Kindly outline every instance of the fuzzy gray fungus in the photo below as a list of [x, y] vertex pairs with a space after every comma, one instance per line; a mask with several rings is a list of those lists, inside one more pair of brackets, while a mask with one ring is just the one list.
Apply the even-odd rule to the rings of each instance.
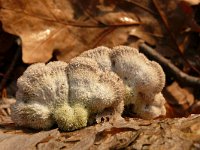
[[143, 54], [139, 53], [137, 49], [125, 46], [118, 46], [111, 49], [102, 46], [87, 51], [72, 59], [68, 64], [60, 61], [51, 62], [46, 65], [43, 63], [37, 63], [29, 66], [22, 76], [17, 81], [18, 90], [16, 96], [17, 102], [11, 106], [12, 115], [11, 116], [16, 125], [34, 128], [35, 129], [49, 129], [56, 123], [61, 130], [68, 131], [79, 129], [86, 126], [96, 118], [97, 123], [101, 121], [101, 118], [109, 116], [110, 119], [116, 119], [120, 117], [124, 109], [124, 105], [134, 106], [131, 110], [143, 119], [150, 119], [167, 114], [164, 106], [165, 100], [161, 92], [165, 83], [165, 75], [160, 65], [153, 61], [148, 60]]

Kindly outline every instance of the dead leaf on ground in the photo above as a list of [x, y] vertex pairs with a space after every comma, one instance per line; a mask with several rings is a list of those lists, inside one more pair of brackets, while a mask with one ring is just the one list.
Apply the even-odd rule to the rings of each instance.
[[186, 2], [190, 4], [191, 5], [198, 5], [200, 2], [200, 0], [183, 0]]
[[18, 1], [17, 3], [13, 0], [9, 1], [1, 0], [0, 18], [3, 24], [3, 28], [8, 32], [17, 35], [22, 39], [23, 53], [23, 60], [25, 63], [42, 62], [47, 62], [52, 56], [53, 51], [59, 60], [68, 60], [83, 51], [98, 46], [98, 45], [113, 46], [123, 44], [131, 44], [129, 37], [134, 36], [140, 39], [140, 38], [152, 45], [155, 45], [155, 37], [162, 37], [163, 35], [160, 23], [154, 9], [153, 10], [151, 1], [109, 1], [109, 2], [97, 0], [93, 1], [84, 1], [84, 3], [75, 0], [71, 1], [70, 0], [54, 1], [48, 1], [44, 0], [36, 1]]
[[190, 111], [191, 110], [189, 110], [194, 103], [194, 97], [193, 93], [189, 89], [180, 87], [177, 82], [174, 82], [164, 90], [164, 95], [167, 100], [167, 101], [171, 106], [171, 107], [175, 112], [177, 117], [178, 116], [185, 116], [189, 115]]
[[[96, 13], [96, 16], [92, 17], [85, 13], [85, 9], [83, 10], [79, 6], [76, 1], [63, 0], [58, 2], [56, 1], [25, 1], [21, 1], [17, 4], [13, 1], [7, 1], [1, 0], [1, 5], [2, 3], [0, 14], [4, 29], [9, 32], [16, 35], [20, 36], [22, 40], [23, 52], [23, 58], [24, 62], [28, 63], [39, 62], [45, 62], [49, 60], [52, 56], [53, 51], [55, 50], [59, 60], [66, 60], [69, 58], [73, 57], [82, 51], [86, 50], [95, 46], [96, 42], [99, 45], [101, 43], [101, 39], [108, 34], [106, 33], [113, 29], [113, 22], [116, 23], [116, 18], [118, 18], [123, 25], [138, 24], [139, 22], [133, 18], [126, 14], [126, 12], [113, 14], [112, 16], [114, 20], [110, 19], [109, 25], [102, 25], [104, 22], [100, 23], [101, 19], [97, 22], [93, 21], [101, 15]], [[123, 44], [127, 39], [121, 39], [114, 44]], [[122, 27], [117, 29], [122, 31], [119, 33], [127, 32], [125, 27]], [[116, 40], [117, 36], [112, 36], [112, 40]], [[91, 4], [89, 3], [88, 7], [91, 7]], [[126, 21], [127, 18], [130, 21]]]
[[[52, 139], [56, 140], [60, 135], [59, 131], [56, 129], [53, 130], [40, 132], [32, 135], [24, 134], [25, 135], [13, 134], [0, 134], [0, 145], [1, 149], [7, 150], [16, 149], [32, 149], [38, 147], [41, 143], [45, 143], [46, 142], [51, 141], [51, 138]], [[59, 145], [61, 149], [61, 147], [64, 145]], [[53, 149], [53, 145], [50, 146], [52, 146], [51, 148]], [[62, 144], [61, 142], [60, 144]], [[56, 148], [58, 148], [57, 146]]]
[[[55, 1], [39, 0], [27, 1], [21, 0], [17, 1], [11, 0], [0, 0], [0, 20], [2, 21], [4, 29], [8, 32], [17, 35], [22, 39], [23, 53], [23, 60], [25, 63], [46, 62], [55, 54], [58, 60], [68, 60], [83, 51], [101, 45], [110, 46], [110, 47], [121, 44], [137, 46], [138, 41], [144, 41], [151, 45], [156, 47], [161, 53], [170, 58], [177, 56], [177, 52], [174, 47], [176, 43], [183, 54], [191, 41], [189, 34], [188, 28], [196, 32], [198, 31], [199, 27], [194, 20], [194, 12], [191, 12], [191, 6], [178, 0], [161, 1], [155, 0], [127, 0], [123, 1], [105, 0], [86, 1], [82, 2], [75, 0], [67, 0]], [[10, 103], [0, 104], [1, 110], [0, 114], [0, 147], [6, 149], [96, 149], [117, 149], [121, 148], [134, 149], [165, 149], [200, 148], [199, 122], [200, 120], [200, 115], [191, 116], [187, 118], [147, 120], [137, 119], [130, 118], [112, 123], [108, 122], [88, 127], [72, 132], [61, 132], [56, 129], [48, 131], [37, 132], [27, 129], [14, 127], [10, 119], [8, 106], [9, 108]], [[189, 110], [192, 106], [192, 113], [198, 113], [199, 103], [194, 104], [194, 97], [188, 89], [182, 88], [175, 82], [166, 88], [165, 95], [169, 103], [169, 110], [174, 113], [173, 116], [182, 116], [189, 115]], [[159, 5], [161, 16], [153, 5], [156, 1]], [[161, 17], [169, 24], [169, 30], [165, 27]], [[170, 38], [169, 32], [173, 33], [176, 41]], [[197, 0], [190, 3], [193, 4], [197, 5]]]
[[[84, 3], [76, 0], [49, 1], [45, 0], [33, 1], [25, 1], [21, 0], [17, 2], [13, 0], [8, 1], [4, 0], [1, 0], [0, 19], [2, 21], [3, 27], [7, 32], [17, 35], [22, 39], [23, 55], [23, 60], [25, 63], [46, 62], [51, 59], [53, 54], [59, 60], [67, 61], [82, 52], [100, 45], [104, 45], [110, 47], [123, 44], [137, 47], [140, 41], [144, 41], [153, 46], [155, 46], [160, 53], [169, 58], [176, 58], [179, 53], [184, 53], [191, 41], [190, 32], [186, 29], [190, 28], [193, 31], [197, 31], [199, 27], [194, 20], [194, 12], [190, 5], [185, 2], [178, 0], [161, 1], [151, 0], [134, 1], [132, 0], [118, 1], [108, 0], [110, 1], [98, 0], [92, 1], [86, 0]], [[175, 39], [170, 36], [171, 32], [175, 37]]]

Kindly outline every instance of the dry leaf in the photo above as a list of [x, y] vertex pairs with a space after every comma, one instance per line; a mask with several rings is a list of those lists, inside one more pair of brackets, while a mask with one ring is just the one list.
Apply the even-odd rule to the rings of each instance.
[[162, 37], [162, 31], [160, 27], [160, 24], [152, 9], [152, 4], [148, 1], [135, 2], [129, 1], [104, 1], [100, 0], [90, 1], [88, 0], [83, 3], [75, 0], [71, 1], [70, 0], [54, 1], [41, 0], [37, 1], [18, 1], [17, 3], [13, 0], [8, 1], [4, 0], [1, 0], [0, 18], [6, 31], [21, 37], [23, 49], [23, 60], [25, 63], [42, 62], [47, 62], [52, 56], [53, 51], [59, 60], [68, 60], [83, 51], [99, 45], [112, 46], [123, 44], [128, 44], [129, 36], [134, 36], [142, 39], [154, 45], [155, 41], [154, 37]]
[[189, 109], [194, 103], [194, 97], [192, 93], [189, 89], [185, 88], [181, 88], [176, 81], [169, 86], [165, 88], [167, 89], [164, 91], [164, 95], [167, 100], [167, 102], [173, 107], [171, 107], [174, 111], [176, 114], [176, 116], [185, 116], [189, 114]]
[[[16, 35], [20, 36], [22, 40], [23, 52], [23, 61], [26, 63], [41, 62], [45, 62], [49, 60], [52, 56], [53, 51], [56, 51], [57, 56], [59, 60], [67, 60], [83, 51], [93, 47], [97, 45], [101, 45], [101, 39], [108, 35], [107, 31], [112, 29], [115, 24], [116, 19], [119, 14], [121, 19], [118, 20], [125, 25], [130, 25], [131, 23], [138, 24], [136, 18], [132, 18], [124, 12], [122, 13], [117, 13], [113, 20], [110, 17], [110, 24], [102, 26], [101, 18], [99, 22], [95, 22], [95, 16], [98, 20], [100, 13], [93, 17], [86, 14], [85, 9], [82, 10], [78, 3], [82, 5], [80, 2], [65, 0], [59, 1], [49, 1], [45, 0], [35, 1], [20, 1], [16, 3], [14, 0], [9, 1], [1, 0], [1, 5], [0, 16], [3, 26], [6, 31]], [[115, 45], [122, 44], [126, 41], [114, 42]], [[95, 7], [89, 3], [88, 8]], [[125, 18], [128, 18], [129, 21], [123, 20]], [[122, 28], [120, 33], [124, 32]], [[115, 40], [115, 37], [112, 37], [112, 40]]]
[[190, 4], [191, 5], [198, 5], [200, 2], [200, 0], [183, 0], [186, 2]]
[[[99, 45], [112, 46], [123, 44], [137, 46], [137, 40], [141, 39], [152, 45], [163, 48], [160, 52], [170, 49], [174, 49], [173, 39], [169, 39], [169, 34], [160, 18], [159, 14], [153, 5], [152, 1], [148, 0], [136, 1], [131, 0], [121, 1], [115, 1], [111, 0], [107, 1], [101, 0], [87, 1], [81, 2], [76, 0], [70, 1], [71, 0], [51, 1], [43, 0], [25, 1], [21, 0], [17, 2], [13, 0], [1, 0], [0, 19], [3, 24], [3, 28], [8, 32], [20, 36], [22, 40], [23, 54], [23, 60], [25, 63], [42, 62], [46, 62], [51, 58], [54, 52], [57, 59], [67, 61], [85, 50], [95, 47]], [[184, 49], [189, 42], [183, 42], [186, 38], [182, 35], [178, 33], [188, 26], [191, 27], [191, 23], [188, 19], [184, 20], [186, 15], [179, 5], [179, 0], [162, 1], [162, 3], [154, 0], [154, 4], [156, 1], [163, 12], [162, 13], [169, 24], [171, 32], [176, 33], [179, 45]]]
[[193, 106], [191, 108], [191, 114], [200, 114], [200, 101], [196, 101], [198, 102], [195, 102]]
[[49, 140], [53, 138], [57, 138], [61, 135], [60, 134], [57, 129], [53, 129], [55, 130], [47, 131], [43, 131], [32, 135], [28, 135], [12, 134], [0, 134], [0, 145], [1, 149], [8, 150], [14, 149], [18, 150], [23, 149], [32, 149], [41, 143], [51, 141]]

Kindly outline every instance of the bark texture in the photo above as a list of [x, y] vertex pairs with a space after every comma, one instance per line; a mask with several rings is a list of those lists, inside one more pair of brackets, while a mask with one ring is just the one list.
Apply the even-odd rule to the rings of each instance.
[[82, 149], [100, 150], [107, 149], [142, 149], [165, 150], [172, 149], [177, 150], [200, 149], [200, 115], [193, 115], [187, 118], [160, 119], [154, 120], [146, 120], [129, 118], [121, 120], [118, 120], [113, 123], [108, 122], [85, 128], [72, 132], [61, 132], [55, 129], [48, 131], [34, 132], [28, 129], [24, 129], [16, 128], [12, 123], [8, 124], [0, 124], [0, 145], [1, 149], [7, 150], [16, 149], [14, 150], [23, 149], [40, 149], [38, 150], [47, 149], [73, 149], [71, 150]]

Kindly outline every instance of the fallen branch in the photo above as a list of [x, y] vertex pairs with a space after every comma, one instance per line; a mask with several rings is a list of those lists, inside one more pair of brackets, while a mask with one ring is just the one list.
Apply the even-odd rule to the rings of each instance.
[[189, 75], [180, 70], [180, 69], [173, 64], [169, 60], [165, 58], [161, 55], [155, 50], [149, 46], [144, 43], [140, 45], [140, 51], [148, 56], [149, 56], [154, 59], [154, 60], [159, 62], [164, 68], [172, 74], [179, 83], [180, 85], [191, 86], [196, 86], [200, 87], [200, 78], [192, 76]]

